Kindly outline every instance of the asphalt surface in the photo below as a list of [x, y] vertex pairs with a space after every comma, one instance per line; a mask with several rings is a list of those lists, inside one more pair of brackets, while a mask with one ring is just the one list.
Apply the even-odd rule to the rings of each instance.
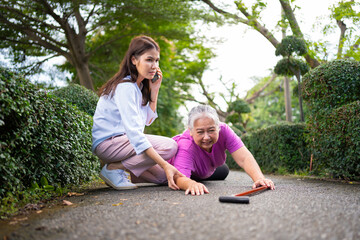
[[1, 239], [130, 239], [183, 239], [187, 240], [194, 239], [214, 240], [249, 239], [360, 239], [360, 185], [336, 182], [275, 176], [266, 176], [275, 182], [276, 190], [272, 191], [268, 190], [256, 195], [250, 196], [250, 204], [222, 203], [218, 201], [219, 196], [233, 195], [251, 189], [252, 180], [243, 172], [231, 171], [226, 181], [209, 181], [205, 183], [211, 193], [201, 196], [186, 196], [183, 191], [173, 191], [165, 186], [143, 187], [135, 190], [119, 191], [113, 190], [104, 185], [99, 186], [86, 192], [84, 196], [74, 196], [65, 198], [74, 205], [66, 206], [62, 205], [44, 209], [38, 213], [34, 212], [24, 220], [1, 222], [0, 232]]

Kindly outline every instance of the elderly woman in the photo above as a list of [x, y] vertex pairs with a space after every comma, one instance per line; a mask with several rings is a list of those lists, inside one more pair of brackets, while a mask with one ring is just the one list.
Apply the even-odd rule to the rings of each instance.
[[217, 113], [212, 107], [205, 105], [199, 105], [191, 110], [188, 117], [188, 129], [180, 135], [172, 137], [178, 144], [178, 150], [175, 156], [167, 161], [176, 167], [184, 176], [178, 176], [174, 178], [176, 184], [180, 189], [185, 190], [185, 194], [198, 195], [202, 195], [209, 192], [205, 185], [196, 181], [207, 180], [218, 180], [225, 179], [228, 173], [228, 169], [225, 163], [226, 157], [225, 151], [228, 150], [238, 165], [251, 177], [254, 182], [252, 187], [255, 188], [259, 186], [265, 185], [272, 189], [275, 189], [274, 183], [270, 179], [266, 179], [262, 173], [256, 161], [253, 156], [240, 139], [227, 124], [220, 122]]

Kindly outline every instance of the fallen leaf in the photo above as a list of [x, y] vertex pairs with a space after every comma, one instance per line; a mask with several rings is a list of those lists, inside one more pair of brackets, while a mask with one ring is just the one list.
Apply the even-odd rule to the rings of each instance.
[[125, 201], [129, 199], [120, 199], [121, 201]]
[[73, 205], [73, 203], [69, 201], [65, 200], [63, 200], [63, 204], [69, 206], [69, 205]]
[[119, 206], [123, 204], [124, 203], [119, 202], [121, 203], [113, 204], [111, 205], [113, 206]]
[[67, 195], [70, 197], [73, 196], [81, 196], [85, 194], [83, 193], [70, 192], [69, 191]]
[[13, 225], [19, 223], [16, 221], [12, 221], [8, 223], [11, 225]]
[[29, 219], [26, 217], [22, 217], [24, 218], [14, 218], [15, 221], [23, 221]]
[[35, 212], [38, 214], [42, 213], [42, 210], [39, 210]]

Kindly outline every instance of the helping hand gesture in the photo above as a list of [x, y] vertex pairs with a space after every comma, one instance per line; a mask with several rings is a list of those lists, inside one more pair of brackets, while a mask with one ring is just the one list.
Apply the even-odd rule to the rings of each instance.
[[170, 188], [174, 190], [178, 190], [180, 189], [175, 183], [174, 178], [180, 177], [184, 177], [184, 175], [180, 172], [173, 166], [172, 165], [167, 163], [163, 168], [165, 172], [167, 177], [169, 189]]

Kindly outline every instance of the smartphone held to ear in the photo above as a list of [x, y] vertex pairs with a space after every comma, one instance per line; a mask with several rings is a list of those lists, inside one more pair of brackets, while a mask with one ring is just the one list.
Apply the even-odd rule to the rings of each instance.
[[159, 76], [157, 72], [156, 72], [152, 80], [151, 78], [151, 80], [153, 83], [157, 81], [159, 78]]

